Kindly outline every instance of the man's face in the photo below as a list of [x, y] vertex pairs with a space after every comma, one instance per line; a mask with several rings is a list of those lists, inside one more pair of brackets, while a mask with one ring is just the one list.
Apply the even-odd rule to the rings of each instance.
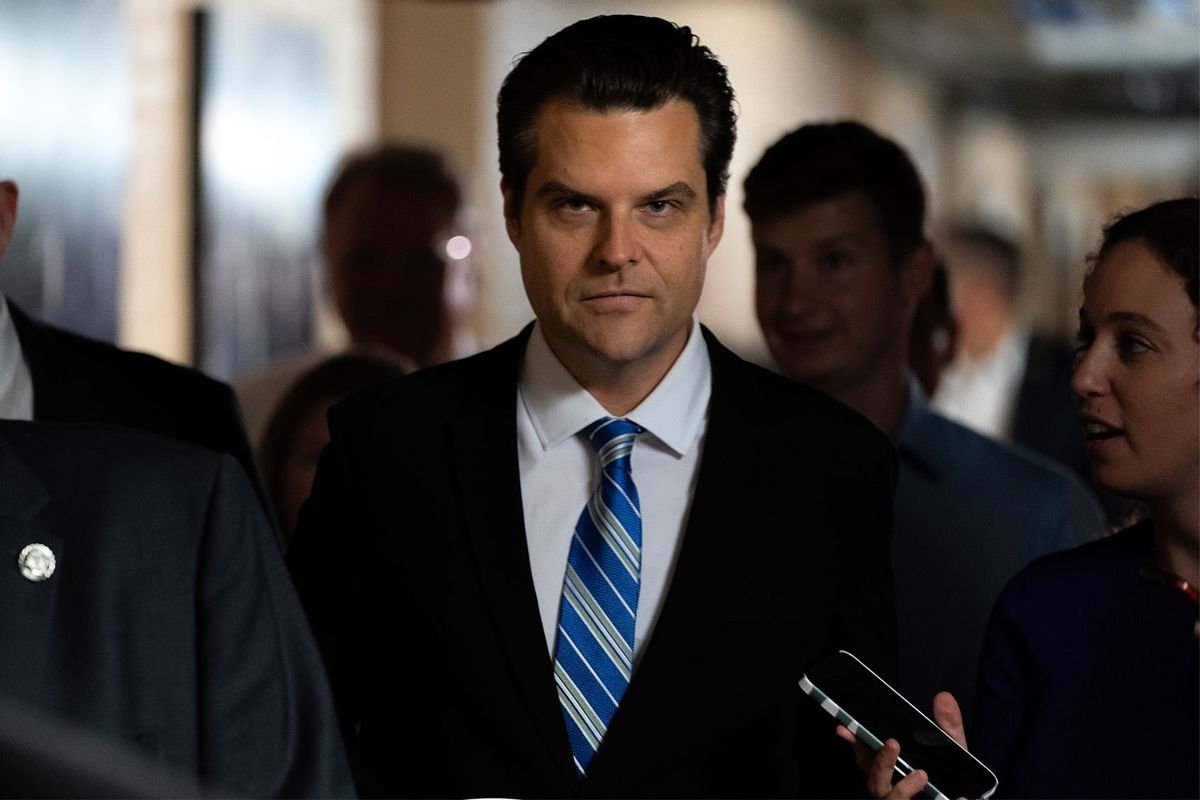
[[862, 192], [849, 192], [790, 213], [774, 221], [751, 225], [756, 257], [756, 311], [770, 351], [786, 375], [840, 398], [853, 393], [881, 374], [903, 369], [909, 323], [926, 275], [920, 275], [915, 257], [897, 265], [873, 204]]
[[702, 287], [706, 262], [723, 231], [724, 197], [718, 198], [710, 215], [704, 168], [700, 162], [699, 123], [692, 104], [676, 99], [655, 110], [601, 113], [579, 110], [555, 101], [544, 104], [535, 120], [537, 160], [529, 174], [522, 208], [513, 209], [511, 191], [504, 190], [509, 237], [518, 251], [526, 293], [552, 351], [581, 383], [624, 375], [655, 375], [655, 380], [665, 374], [685, 344]]
[[12, 238], [16, 222], [18, 195], [18, 188], [13, 181], [0, 181], [0, 259], [2, 259]]
[[452, 230], [454, 211], [437, 202], [364, 181], [351, 185], [325, 222], [323, 251], [330, 282], [331, 293], [339, 313], [355, 342], [383, 345], [411, 357], [423, 366], [429, 363], [445, 335], [448, 323], [444, 287], [447, 256], [442, 247]]

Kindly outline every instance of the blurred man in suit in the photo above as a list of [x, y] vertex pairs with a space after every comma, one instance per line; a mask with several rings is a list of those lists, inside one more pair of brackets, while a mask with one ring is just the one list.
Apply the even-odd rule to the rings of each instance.
[[[474, 300], [474, 277], [468, 241], [460, 232], [461, 189], [445, 158], [437, 151], [406, 144], [388, 143], [353, 152], [345, 158], [327, 189], [322, 208], [321, 252], [327, 286], [339, 319], [345, 326], [352, 351], [403, 359], [414, 369], [448, 361], [475, 351], [461, 319]], [[259, 446], [269, 418], [282, 397], [300, 376], [332, 353], [313, 351], [282, 358], [233, 382], [253, 441]]]
[[[252, 797], [349, 796], [354, 792], [322, 665], [267, 519], [245, 475], [232, 458], [157, 435], [105, 426], [0, 421], [0, 609], [0, 696], [133, 748], [168, 773], [191, 777], [214, 791]], [[92, 797], [110, 784], [103, 773], [75, 775], [76, 792]]]
[[1064, 465], [1087, 479], [1088, 464], [1070, 381], [1073, 368], [1073, 348], [1069, 342], [1033, 332], [1018, 317], [1021, 258], [1015, 243], [982, 226], [955, 226], [942, 239], [950, 277], [952, 306], [959, 325], [958, 348], [931, 403], [942, 414], [985, 435], [1016, 443]]
[[732, 92], [723, 67], [688, 29], [654, 17], [612, 16], [579, 21], [545, 40], [516, 64], [500, 91], [498, 121], [505, 216], [536, 322], [493, 351], [418, 372], [346, 401], [330, 413], [331, 435], [290, 553], [292, 571], [323, 651], [344, 730], [365, 781], [389, 796], [831, 796], [861, 783], [827, 716], [796, 687], [806, 667], [841, 646], [888, 670], [894, 642], [888, 539], [893, 454], [885, 438], [860, 416], [820, 395], [736, 358], [694, 316], [707, 260], [723, 231], [727, 172], [735, 136]]
[[745, 180], [745, 208], [751, 220], [756, 262], [756, 311], [771, 352], [785, 375], [829, 394], [864, 414], [896, 442], [900, 455], [893, 546], [898, 622], [899, 688], [919, 704], [928, 704], [936, 691], [949, 690], [962, 702], [967, 723], [983, 633], [991, 607], [1006, 580], [1036, 556], [1089, 540], [1102, 532], [1102, 518], [1093, 497], [1073, 475], [1040, 458], [985, 438], [932, 412], [907, 360], [910, 332], [917, 303], [927, 290], [936, 258], [924, 232], [925, 194], [915, 168], [900, 146], [854, 121], [803, 126], [770, 147]]
[[[0, 294], [0, 419], [107, 423], [155, 432], [235, 456], [250, 476], [256, 475], [235, 399], [229, 387], [198, 372], [144, 354], [130, 352], [36, 321]], [[0, 179], [0, 261], [11, 241], [17, 220], [19, 191], [15, 182]]]

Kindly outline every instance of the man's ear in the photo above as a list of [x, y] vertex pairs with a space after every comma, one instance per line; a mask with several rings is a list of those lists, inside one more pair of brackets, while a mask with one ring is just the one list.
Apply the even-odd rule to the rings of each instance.
[[932, 245], [928, 240], [924, 240], [903, 262], [900, 275], [900, 296], [910, 317], [914, 313], [921, 300], [930, 289], [936, 264], [936, 254]]
[[724, 229], [725, 217], [725, 204], [726, 196], [723, 194], [717, 197], [713, 207], [707, 238], [708, 238], [708, 252], [711, 253], [716, 248], [722, 237]]
[[514, 247], [519, 248], [520, 230], [519, 208], [515, 207], [514, 193], [502, 179], [500, 186], [503, 199], [503, 210], [508, 236]]
[[10, 180], [2, 180], [0, 184], [0, 258], [2, 258], [12, 238], [17, 216], [19, 191], [16, 183]]

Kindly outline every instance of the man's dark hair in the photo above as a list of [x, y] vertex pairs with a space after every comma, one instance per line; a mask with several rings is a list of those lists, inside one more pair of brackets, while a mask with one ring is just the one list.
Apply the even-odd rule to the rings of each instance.
[[[1015, 295], [1019, 287], [1021, 274], [1020, 253], [1017, 247], [1011, 240], [984, 226], [975, 224], [963, 224], [950, 227], [945, 238], [981, 256], [984, 260], [985, 268], [995, 271], [1003, 281], [1010, 295]], [[952, 263], [949, 265], [952, 271], [956, 266]]]
[[1198, 306], [1198, 269], [1200, 241], [1200, 200], [1193, 197], [1163, 201], [1119, 217], [1106, 226], [1100, 248], [1092, 259], [1093, 263], [1102, 259], [1119, 243], [1136, 240], [1142, 242], [1166, 265], [1183, 278], [1188, 296], [1193, 306]]
[[442, 155], [435, 151], [416, 146], [388, 143], [353, 152], [342, 161], [324, 197], [323, 210], [326, 219], [336, 209], [352, 186], [361, 183], [368, 183], [378, 188], [444, 205], [452, 213], [457, 211], [461, 202], [461, 193], [457, 180], [448, 168]]
[[512, 195], [512, 214], [520, 210], [529, 173], [536, 162], [535, 116], [545, 103], [556, 100], [581, 109], [598, 112], [658, 109], [675, 98], [691, 102], [699, 118], [701, 159], [705, 172], [710, 211], [714, 209], [717, 196], [724, 195], [735, 138], [734, 96], [723, 65], [687, 28], [658, 18], [629, 15], [610, 15], [577, 22], [552, 35], [519, 59], [502, 84], [498, 99], [498, 139], [502, 180]]
[[921, 180], [910, 158], [900, 146], [858, 122], [840, 121], [806, 125], [786, 135], [767, 150], [744, 181], [744, 208], [753, 223], [771, 222], [813, 204], [824, 202], [850, 192], [863, 192], [874, 206], [895, 258], [907, 256], [924, 242], [925, 193]]

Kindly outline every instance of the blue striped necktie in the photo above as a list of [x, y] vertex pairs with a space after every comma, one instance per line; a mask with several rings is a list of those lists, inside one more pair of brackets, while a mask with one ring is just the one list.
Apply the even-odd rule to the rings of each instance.
[[635, 438], [643, 429], [628, 420], [605, 417], [583, 429], [600, 458], [601, 477], [577, 523], [569, 553], [560, 612], [556, 650], [555, 680], [577, 769], [583, 774], [600, 743], [631, 677], [636, 614], [639, 594], [642, 534], [639, 499], [631, 476], [630, 457]]

